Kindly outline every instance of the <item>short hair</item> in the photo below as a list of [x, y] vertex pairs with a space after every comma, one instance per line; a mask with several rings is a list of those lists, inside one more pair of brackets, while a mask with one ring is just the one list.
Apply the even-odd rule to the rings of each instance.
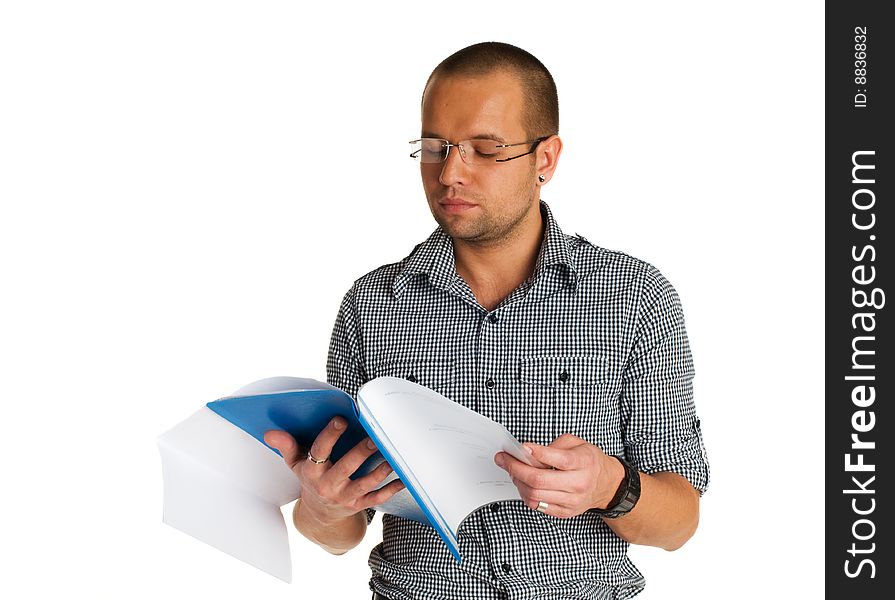
[[523, 95], [523, 126], [531, 139], [558, 134], [559, 125], [558, 95], [553, 77], [541, 61], [527, 51], [507, 43], [490, 41], [475, 44], [462, 49], [449, 56], [436, 66], [430, 75], [424, 88], [423, 97], [431, 82], [438, 76], [467, 76], [474, 77], [486, 75], [498, 71], [507, 72], [518, 77]]

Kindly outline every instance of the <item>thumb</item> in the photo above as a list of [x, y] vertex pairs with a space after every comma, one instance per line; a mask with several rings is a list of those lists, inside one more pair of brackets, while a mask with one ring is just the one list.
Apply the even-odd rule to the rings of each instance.
[[278, 451], [288, 465], [292, 468], [301, 458], [298, 445], [292, 435], [285, 431], [279, 430], [269, 430], [265, 432], [263, 437], [266, 444]]
[[561, 449], [570, 449], [587, 443], [586, 441], [572, 434], [562, 434], [549, 444], [550, 447]]
[[550, 465], [545, 464], [540, 460], [541, 450], [544, 446], [530, 442], [526, 442], [522, 444], [526, 451], [526, 455], [531, 465], [532, 466], [538, 468], [550, 468]]

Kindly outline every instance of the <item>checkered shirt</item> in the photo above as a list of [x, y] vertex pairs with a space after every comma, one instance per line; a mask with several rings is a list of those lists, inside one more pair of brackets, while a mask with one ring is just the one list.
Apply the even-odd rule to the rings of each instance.
[[[545, 202], [540, 205], [547, 227], [533, 275], [490, 312], [481, 306], [455, 268], [452, 239], [439, 228], [400, 262], [380, 267], [357, 280], [343, 299], [334, 327], [327, 365], [328, 382], [354, 395], [362, 383], [381, 375], [409, 378], [503, 424], [518, 440], [546, 444], [569, 432], [631, 462], [642, 472], [674, 471], [686, 477], [701, 494], [708, 487], [709, 471], [692, 394], [693, 366], [679, 299], [674, 289], [655, 267], [623, 253], [600, 248], [579, 237], [563, 235]], [[461, 525], [458, 538], [462, 562], [458, 564], [432, 527], [390, 515], [383, 515], [383, 541], [370, 552], [371, 588], [391, 599], [617, 599], [633, 597], [644, 589], [645, 579], [626, 554], [628, 545], [591, 511], [572, 518], [558, 518], [530, 509], [519, 500], [492, 504], [475, 511]]]

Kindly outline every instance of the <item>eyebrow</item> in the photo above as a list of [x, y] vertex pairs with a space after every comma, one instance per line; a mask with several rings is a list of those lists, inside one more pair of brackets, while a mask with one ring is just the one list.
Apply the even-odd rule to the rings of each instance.
[[[503, 144], [507, 143], [505, 139], [501, 136], [493, 133], [481, 133], [473, 136], [467, 139], [481, 140], [484, 139], [489, 140], [493, 140]], [[424, 131], [420, 134], [422, 138], [428, 138], [447, 139], [445, 137], [430, 131]]]

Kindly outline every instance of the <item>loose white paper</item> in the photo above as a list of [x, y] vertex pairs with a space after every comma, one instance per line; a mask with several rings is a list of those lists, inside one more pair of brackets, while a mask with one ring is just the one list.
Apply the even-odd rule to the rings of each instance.
[[162, 464], [164, 485], [163, 521], [168, 524], [214, 547], [285, 581], [291, 582], [291, 557], [287, 530], [280, 507], [298, 498], [300, 490], [299, 481], [280, 457], [245, 432], [235, 427], [205, 406], [157, 439]]

